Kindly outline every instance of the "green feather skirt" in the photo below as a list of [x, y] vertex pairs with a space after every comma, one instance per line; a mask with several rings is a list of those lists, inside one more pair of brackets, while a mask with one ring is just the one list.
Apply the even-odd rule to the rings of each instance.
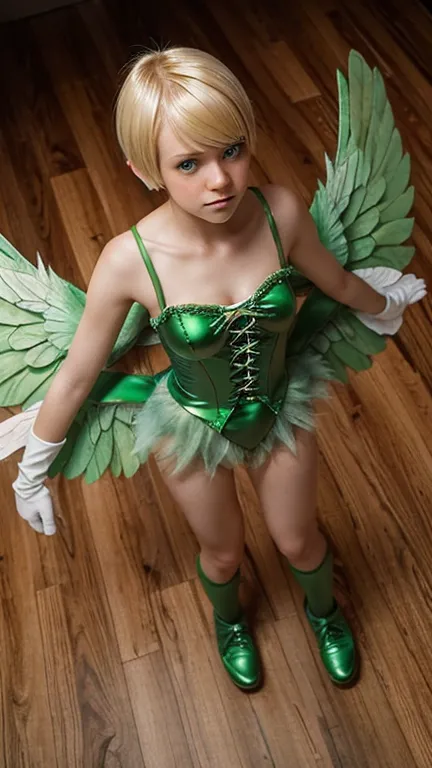
[[167, 376], [163, 377], [146, 403], [137, 413], [134, 422], [136, 441], [134, 451], [142, 463], [146, 461], [150, 453], [155, 452], [160, 459], [174, 459], [172, 473], [182, 472], [193, 460], [201, 460], [209, 474], [213, 475], [219, 465], [231, 468], [239, 464], [254, 467], [260, 466], [278, 444], [284, 444], [296, 455], [295, 426], [311, 431], [315, 430], [314, 400], [328, 397], [328, 382], [332, 377], [332, 371], [322, 357], [310, 352], [287, 359], [288, 384], [285, 399], [270, 431], [255, 449], [248, 450], [230, 441], [203, 421], [180, 406], [169, 393], [167, 386]]

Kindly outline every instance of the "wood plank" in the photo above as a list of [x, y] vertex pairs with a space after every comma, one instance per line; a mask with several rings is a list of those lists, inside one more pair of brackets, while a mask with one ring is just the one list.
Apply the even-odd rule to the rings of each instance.
[[109, 225], [99, 198], [96, 192], [87, 169], [82, 169], [51, 179], [55, 199], [67, 234], [72, 245], [77, 263], [82, 277], [82, 282], [87, 286], [101, 251], [105, 244], [113, 237], [113, 233]]
[[49, 696], [44, 668], [43, 647], [35, 597], [33, 569], [37, 552], [34, 546], [35, 535], [13, 509], [11, 484], [16, 475], [16, 467], [4, 463], [1, 469], [0, 496], [1, 508], [3, 512], [0, 545], [0, 646], [1, 652], [0, 675], [0, 691], [2, 714], [0, 721], [0, 762], [6, 768], [44, 768], [57, 765], [53, 728], [50, 711]]
[[115, 21], [107, 6], [107, 3], [93, 2], [86, 2], [79, 5], [77, 9], [80, 18], [85, 26], [87, 36], [92, 41], [108, 78], [114, 89], [119, 84], [120, 76], [120, 70], [124, 69], [126, 63], [129, 57], [128, 47], [123, 42], [119, 33], [119, 26]]
[[[153, 208], [159, 197], [154, 193], [150, 196], [126, 166], [115, 138], [112, 119], [112, 114], [115, 92], [104, 74], [102, 63], [75, 8], [64, 10], [61, 14], [47, 14], [32, 22], [32, 29], [46, 65], [50, 70], [56, 95], [73, 130], [77, 143], [113, 232], [117, 234], [125, 230]], [[86, 50], [86, 56], [80, 55], [82, 50]]]
[[16, 139], [15, 121], [7, 117], [2, 122], [3, 129], [0, 133], [0, 154], [3, 184], [2, 185], [0, 222], [2, 226], [2, 232], [25, 257], [34, 264], [36, 263], [36, 252], [39, 251], [45, 264], [49, 264], [66, 279], [73, 281], [80, 287], [80, 279], [75, 269], [69, 242], [63, 229], [44, 163], [37, 155], [36, 150], [37, 145], [30, 140], [31, 132], [22, 142]]
[[[197, 595], [201, 611], [205, 614], [208, 631], [212, 639], [213, 654], [211, 658], [218, 680], [218, 685], [223, 694], [223, 702], [232, 729], [239, 734], [238, 744], [244, 765], [263, 765], [268, 759], [275, 767], [290, 764], [301, 766], [332, 766], [331, 755], [326, 740], [331, 744], [331, 739], [325, 738], [325, 718], [321, 710], [318, 718], [316, 714], [319, 704], [309, 710], [308, 706], [313, 698], [311, 694], [309, 700], [303, 700], [303, 690], [298, 687], [291, 663], [291, 653], [289, 648], [284, 649], [278, 637], [278, 627], [282, 623], [260, 618], [250, 624], [261, 654], [263, 669], [263, 687], [247, 696], [235, 688], [223, 669], [216, 650], [211, 605], [197, 583]], [[248, 733], [247, 744], [242, 744], [241, 733]], [[289, 621], [297, 621], [295, 614]], [[245, 700], [249, 699], [247, 707]]]
[[219, 688], [218, 675], [210, 662], [213, 652], [207, 630], [195, 599], [194, 593], [191, 583], [187, 582], [167, 589], [161, 594], [153, 593], [153, 606], [161, 644], [178, 704], [192, 759], [193, 766], [204, 768], [225, 765], [236, 767], [242, 765], [238, 751], [237, 741], [232, 734]]
[[73, 654], [77, 693], [82, 719], [83, 746], [82, 757], [84, 765], [100, 764], [103, 760], [114, 765], [115, 760], [141, 768], [143, 762], [132, 713], [102, 573], [87, 516], [85, 498], [81, 490], [81, 480], [67, 481], [62, 478], [58, 481], [57, 494], [57, 506], [62, 516], [62, 524], [59, 531], [57, 555], [61, 562], [60, 568], [68, 573], [68, 581], [62, 585], [62, 596]]
[[[345, 742], [341, 750], [338, 744], [337, 749], [342, 765], [350, 765], [355, 756], [361, 766], [395, 768], [414, 767], [418, 765], [411, 750], [405, 729], [389, 701], [387, 682], [380, 666], [376, 665], [377, 656], [371, 650], [369, 638], [374, 632], [375, 620], [372, 616], [372, 611], [377, 617], [384, 614], [388, 632], [390, 632], [389, 615], [389, 606], [380, 594], [363, 549], [356, 538], [357, 524], [341, 490], [335, 481], [327, 461], [322, 457], [322, 471], [320, 477], [319, 503], [333, 543], [343, 554], [344, 580], [348, 588], [343, 598], [338, 590], [338, 597], [351, 624], [360, 647], [361, 663], [361, 678], [356, 687], [348, 691], [337, 691], [323, 675], [325, 694], [314, 678], [313, 690], [317, 693], [320, 704], [332, 707], [338, 724], [337, 737], [344, 736]], [[319, 666], [318, 654], [311, 633], [307, 632]], [[386, 653], [388, 647], [382, 635], [381, 655]], [[312, 670], [307, 666], [308, 677]], [[365, 610], [366, 603], [371, 607]], [[302, 616], [302, 624], [306, 623]]]
[[408, 57], [415, 67], [430, 84], [432, 80], [432, 60], [430, 42], [432, 34], [432, 16], [422, 3], [415, 0], [408, 6], [400, 0], [383, 0], [378, 4], [367, 2], [370, 9], [378, 16], [380, 25], [386, 28], [401, 49]]
[[[96, 483], [89, 486], [83, 483], [83, 496], [86, 506], [91, 512], [89, 516], [92, 531], [113, 618], [120, 655], [123, 662], [157, 650], [159, 646], [150, 600], [150, 592], [163, 586], [178, 582], [179, 574], [175, 568], [174, 559], [167, 547], [163, 533], [155, 517], [160, 513], [154, 502], [146, 503], [148, 497], [153, 491], [145, 467], [133, 480], [122, 478], [114, 479], [107, 474]], [[171, 554], [170, 560], [165, 554]]]
[[[2, 113], [3, 125], [9, 124], [14, 133], [14, 143], [28, 144], [32, 146], [40, 172], [49, 177], [57, 176], [83, 167], [84, 163], [70, 126], [57, 100], [51, 90], [50, 75], [35, 44], [32, 36], [29, 21], [18, 24], [0, 25], [0, 56], [1, 64], [0, 79], [2, 83]], [[14, 88], [10, 89], [10, 75], [13, 71]], [[15, 97], [19, 91], [19, 100]]]
[[[3, 182], [0, 186], [0, 232], [34, 265], [36, 261], [36, 252], [38, 247], [43, 248], [44, 242], [40, 237], [31, 220], [28, 216], [25, 199], [19, 182], [10, 159], [10, 153], [2, 131], [0, 131], [0, 159]], [[27, 226], [21, 225], [24, 220]]]
[[432, 85], [417, 68], [415, 64], [404, 52], [400, 47], [392, 32], [385, 27], [375, 4], [364, 2], [359, 12], [359, 6], [350, 5], [343, 5], [343, 17], [351, 21], [352, 26], [357, 30], [357, 34], [362, 38], [369, 48], [376, 51], [382, 59], [386, 61], [391, 69], [393, 82], [403, 87], [404, 98], [415, 107], [418, 112], [423, 115], [430, 115], [431, 107]]
[[82, 765], [81, 757], [83, 748], [81, 725], [81, 719], [77, 694], [72, 650], [60, 586], [54, 586], [37, 592], [37, 603], [44, 646], [44, 658], [56, 750], [57, 764], [74, 768]]
[[162, 653], [158, 651], [145, 657], [125, 663], [125, 672], [139, 734], [141, 747], [146, 768], [189, 768], [193, 763], [181, 719], [172, 684]]
[[[422, 715], [430, 706], [431, 693], [428, 681], [424, 675], [423, 643], [430, 632], [431, 617], [420, 609], [428, 590], [428, 573], [422, 564], [430, 551], [430, 537], [420, 517], [424, 492], [421, 486], [430, 482], [430, 454], [426, 453], [423, 445], [415, 453], [419, 464], [416, 478], [406, 478], [403, 471], [407, 454], [411, 455], [410, 467], [412, 472], [412, 441], [414, 428], [410, 436], [405, 434], [406, 419], [399, 428], [399, 435], [395, 437], [400, 417], [392, 420], [389, 406], [384, 405], [391, 388], [378, 401], [376, 381], [374, 385], [375, 414], [381, 421], [381, 430], [365, 430], [366, 445], [360, 448], [358, 433], [365, 418], [354, 420], [355, 427], [349, 423], [345, 410], [335, 398], [332, 404], [332, 422], [327, 421], [321, 439], [327, 462], [332, 473], [338, 468], [338, 482], [348, 514], [352, 517], [358, 543], [370, 569], [362, 566], [344, 540], [344, 550], [349, 582], [356, 581], [357, 603], [362, 606], [362, 624], [370, 657], [417, 764], [426, 766], [431, 744], [430, 725]], [[409, 508], [417, 507], [415, 521], [405, 515], [405, 510], [410, 495], [417, 498]], [[360, 376], [355, 386], [364, 386], [365, 378], [378, 376], [375, 371]], [[416, 639], [413, 644], [407, 626], [416, 626]], [[411, 706], [419, 710], [414, 732]], [[401, 476], [396, 487], [393, 477], [397, 465]], [[326, 523], [332, 527], [333, 520], [326, 518]], [[417, 601], [412, 602], [412, 594], [417, 594]], [[389, 606], [399, 606], [394, 613]], [[406, 686], [413, 686], [409, 695]], [[388, 461], [394, 468], [390, 472]]]
[[254, 7], [254, 13], [247, 13], [247, 21], [253, 32], [253, 45], [261, 65], [267, 68], [282, 90], [293, 103], [320, 96], [319, 90], [304, 68], [299, 60], [280, 33], [279, 19], [275, 18], [271, 6], [266, 6], [256, 3]]

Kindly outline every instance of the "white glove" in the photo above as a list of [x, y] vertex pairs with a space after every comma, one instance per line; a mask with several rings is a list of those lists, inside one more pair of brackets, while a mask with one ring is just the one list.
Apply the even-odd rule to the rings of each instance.
[[48, 489], [43, 483], [46, 478], [50, 466], [66, 442], [66, 438], [58, 443], [51, 443], [42, 440], [35, 435], [32, 428], [30, 432], [22, 462], [18, 463], [19, 473], [17, 478], [12, 485], [15, 492], [16, 508], [20, 516], [27, 521], [32, 528], [39, 533], [53, 535], [56, 531], [51, 495]]
[[353, 270], [353, 273], [374, 288], [377, 292], [386, 297], [386, 307], [380, 314], [372, 314], [356, 311], [355, 313], [362, 323], [372, 330], [381, 335], [394, 335], [402, 325], [403, 319], [403, 313], [407, 306], [421, 300], [427, 294], [425, 281], [412, 274], [404, 275], [396, 269], [384, 267], [376, 267]]

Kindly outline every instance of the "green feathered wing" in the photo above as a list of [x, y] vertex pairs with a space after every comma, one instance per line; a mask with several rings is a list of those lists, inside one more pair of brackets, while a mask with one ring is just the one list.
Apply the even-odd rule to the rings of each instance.
[[[352, 50], [349, 57], [348, 82], [341, 73], [337, 73], [339, 96], [339, 131], [337, 153], [333, 164], [326, 155], [327, 180], [325, 186], [320, 181], [310, 210], [322, 243], [347, 270], [383, 266], [401, 270], [408, 265], [414, 254], [414, 247], [401, 245], [411, 234], [415, 219], [406, 217], [413, 203], [414, 187], [409, 185], [410, 156], [403, 152], [400, 134], [396, 127], [381, 73], [376, 68], [372, 71], [360, 54]], [[312, 349], [328, 362], [336, 380], [347, 382], [347, 367], [357, 372], [371, 366], [370, 356], [382, 351], [386, 344], [385, 338], [366, 328], [350, 309], [325, 295], [318, 288], [312, 288], [298, 315], [297, 322], [288, 350], [290, 356]]]
[[[86, 297], [85, 293], [60, 277], [50, 268], [46, 269], [39, 255], [36, 267], [23, 257], [4, 237], [0, 236], [0, 405], [5, 407], [18, 405], [25, 409], [44, 398], [60, 366], [67, 354], [84, 310]], [[88, 482], [94, 482], [109, 467], [116, 477], [122, 472], [129, 477], [139, 468], [139, 460], [132, 453], [134, 442], [132, 423], [135, 411], [132, 405], [121, 403], [100, 403], [104, 390], [123, 375], [102, 371], [92, 392], [77, 415], [68, 433], [66, 443], [50, 470], [51, 477], [60, 471], [69, 478], [84, 474]], [[133, 304], [128, 314], [107, 363], [108, 368], [136, 344], [151, 343], [148, 311], [138, 304]], [[146, 376], [134, 376], [129, 379], [140, 387], [141, 397], [146, 398], [154, 387], [158, 377]]]

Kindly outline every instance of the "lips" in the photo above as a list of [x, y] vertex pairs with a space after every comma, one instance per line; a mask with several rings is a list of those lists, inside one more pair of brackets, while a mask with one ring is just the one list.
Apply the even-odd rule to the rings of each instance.
[[205, 205], [209, 206], [222, 203], [230, 200], [235, 196], [231, 195], [214, 201]]

